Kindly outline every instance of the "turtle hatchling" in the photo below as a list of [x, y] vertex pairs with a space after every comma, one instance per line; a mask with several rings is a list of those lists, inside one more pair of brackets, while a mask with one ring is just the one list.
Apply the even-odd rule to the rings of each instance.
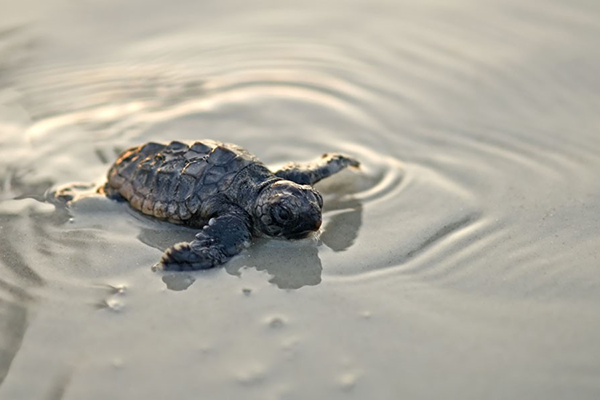
[[237, 145], [209, 140], [203, 140], [191, 143], [176, 141], [166, 144], [151, 142], [123, 151], [109, 170], [107, 182], [99, 191], [114, 199], [126, 199], [133, 208], [153, 217], [200, 229], [191, 243], [179, 243], [166, 250], [156, 267], [166, 270], [195, 270], [211, 268], [224, 263], [250, 245], [252, 237], [262, 236], [290, 239], [304, 238], [321, 227], [323, 200], [321, 194], [311, 185], [347, 167], [359, 167], [359, 161], [341, 154], [325, 154], [317, 161], [306, 164], [291, 163], [274, 172], [269, 169], [252, 154]]

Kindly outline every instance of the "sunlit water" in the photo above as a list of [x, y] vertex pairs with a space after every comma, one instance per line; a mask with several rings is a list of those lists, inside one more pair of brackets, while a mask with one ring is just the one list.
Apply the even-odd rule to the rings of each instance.
[[[0, 3], [0, 399], [342, 399], [455, 398], [459, 399], [556, 398], [600, 398], [600, 6], [595, 1], [336, 1], [320, 2], [64, 1]], [[46, 190], [75, 182], [99, 184], [120, 150], [145, 141], [210, 138], [242, 145], [270, 165], [309, 160], [324, 152], [343, 151], [363, 161], [361, 171], [346, 171], [317, 185], [325, 197], [324, 230], [314, 238], [293, 242], [260, 240], [223, 268], [190, 274], [160, 274], [150, 270], [167, 246], [193, 237], [194, 231], [149, 219], [122, 205], [94, 195], [80, 200], [66, 213], [43, 201]]]

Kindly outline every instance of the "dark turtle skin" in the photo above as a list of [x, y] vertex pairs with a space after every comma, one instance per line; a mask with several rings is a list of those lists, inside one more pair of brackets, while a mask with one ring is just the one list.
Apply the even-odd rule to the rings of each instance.
[[224, 263], [250, 245], [251, 237], [258, 236], [292, 239], [303, 238], [321, 227], [323, 198], [311, 185], [349, 166], [358, 167], [360, 162], [342, 154], [324, 154], [319, 160], [305, 165], [290, 163], [274, 173], [248, 151], [236, 145], [209, 140], [190, 143], [176, 141], [166, 144], [151, 142], [124, 151], [109, 170], [107, 183], [99, 190], [113, 199], [126, 199], [133, 208], [147, 215], [174, 223], [201, 229], [192, 242], [177, 244], [166, 251], [157, 266], [165, 270], [194, 270], [211, 268]]

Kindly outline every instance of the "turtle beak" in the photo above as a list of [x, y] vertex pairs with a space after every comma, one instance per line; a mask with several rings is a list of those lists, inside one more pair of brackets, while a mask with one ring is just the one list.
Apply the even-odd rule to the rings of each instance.
[[322, 220], [320, 216], [319, 216], [314, 225], [312, 228], [303, 230], [304, 231], [299, 232], [289, 235], [286, 236], [287, 239], [302, 239], [308, 237], [311, 233], [316, 231], [319, 230], [322, 224]]
[[318, 221], [317, 220], [316, 226], [314, 230], [315, 231], [319, 230], [322, 224], [322, 220], [320, 217]]

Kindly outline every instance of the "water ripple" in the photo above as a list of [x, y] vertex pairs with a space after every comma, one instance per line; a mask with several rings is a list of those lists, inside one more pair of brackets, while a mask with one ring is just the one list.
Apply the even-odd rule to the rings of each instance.
[[[568, 185], [574, 193], [584, 193], [600, 149], [590, 117], [600, 102], [594, 89], [598, 84], [589, 70], [599, 60], [592, 59], [573, 67], [567, 64], [572, 53], [564, 34], [587, 38], [579, 43], [585, 49], [592, 44], [586, 34], [595, 29], [594, 22], [577, 11], [558, 21], [563, 6], [555, 4], [544, 13], [531, 13], [529, 5], [500, 7], [492, 24], [479, 18], [483, 6], [457, 12], [451, 8], [439, 8], [444, 18], [403, 19], [403, 24], [386, 17], [383, 8], [377, 25], [367, 24], [368, 35], [322, 42], [306, 35], [226, 34], [198, 38], [184, 30], [167, 37], [140, 38], [125, 62], [23, 68], [14, 84], [18, 102], [29, 112], [33, 123], [25, 127], [28, 142], [36, 151], [36, 166], [29, 179], [60, 181], [101, 181], [117, 151], [143, 141], [212, 138], [237, 143], [249, 149], [270, 165], [309, 160], [323, 152], [342, 151], [361, 159], [363, 167], [358, 173], [344, 173], [318, 184], [326, 199], [324, 241], [319, 250], [325, 279], [358, 279], [376, 274], [414, 275], [415, 279], [436, 277], [449, 281], [471, 270], [479, 257], [504, 241], [508, 244], [514, 209], [533, 206], [534, 192]], [[559, 127], [573, 123], [583, 132], [575, 139], [565, 140]], [[562, 71], [567, 67], [590, 77], [589, 87]], [[564, 51], [550, 52], [545, 38], [550, 37]], [[508, 273], [511, 267], [499, 262], [496, 267]]]

